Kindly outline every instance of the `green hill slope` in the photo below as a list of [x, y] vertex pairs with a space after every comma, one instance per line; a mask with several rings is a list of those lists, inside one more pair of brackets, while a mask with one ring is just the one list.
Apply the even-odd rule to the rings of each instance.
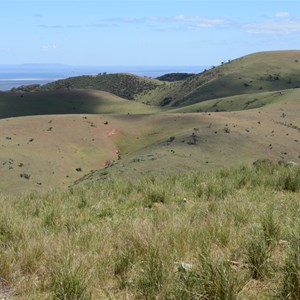
[[251, 94], [260, 92], [275, 91], [300, 87], [300, 51], [278, 51], [257, 53], [245, 56], [224, 64], [220, 66], [188, 78], [181, 82], [174, 82], [169, 88], [164, 90], [162, 85], [144, 95], [137, 100], [157, 104], [164, 104], [167, 100], [167, 105], [172, 106], [184, 106], [208, 100], [243, 94]]
[[239, 111], [257, 108], [263, 107], [282, 102], [288, 102], [300, 99], [300, 88], [295, 89], [290, 89], [278, 91], [256, 93], [250, 94], [245, 94], [209, 100], [189, 105], [179, 108], [174, 109], [170, 109], [169, 113], [182, 113], [205, 112], [211, 112], [234, 111]]
[[299, 117], [300, 109], [298, 97], [285, 101], [280, 101], [262, 108], [236, 112], [188, 113], [184, 114], [178, 113], [162, 114], [142, 116], [117, 116], [110, 120], [110, 124], [116, 128], [122, 123], [122, 127], [114, 138], [121, 159], [111, 162], [106, 168], [88, 175], [83, 180], [99, 180], [117, 177], [138, 178], [142, 175], [153, 175], [169, 173], [188, 172], [192, 170], [206, 170], [217, 169], [224, 166], [232, 166], [243, 163], [251, 163], [258, 159], [266, 157], [275, 161], [285, 160], [300, 163], [299, 146], [300, 121]]

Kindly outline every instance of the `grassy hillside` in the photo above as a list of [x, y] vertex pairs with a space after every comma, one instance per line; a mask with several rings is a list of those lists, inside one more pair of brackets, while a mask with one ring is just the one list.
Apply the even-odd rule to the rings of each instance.
[[148, 92], [145, 96], [141, 97], [140, 101], [154, 103], [162, 103], [166, 97], [169, 99], [168, 105], [175, 106], [183, 106], [192, 104], [211, 99], [221, 98], [236, 95], [247, 94], [296, 88], [300, 87], [300, 50], [294, 51], [277, 51], [256, 53], [239, 58], [212, 69], [188, 78], [179, 84], [174, 84], [171, 89], [163, 91], [162, 87], [159, 87], [155, 90]]
[[127, 100], [106, 92], [91, 90], [78, 90], [62, 90], [43, 92], [33, 92], [29, 93], [15, 92], [4, 92], [0, 93], [0, 118], [5, 118], [21, 116], [40, 115], [67, 114], [116, 114], [120, 113], [124, 114], [131, 113], [135, 114], [144, 113], [151, 113], [159, 111], [159, 108], [150, 107], [145, 105]]
[[136, 180], [113, 180], [71, 189], [65, 192], [57, 191], [27, 194], [15, 198], [0, 197], [0, 259], [0, 297], [10, 299], [200, 299], [232, 300], [237, 299], [299, 299], [299, 249], [300, 167], [283, 168], [266, 161], [253, 167], [244, 166], [205, 173], [192, 173], [144, 178]]
[[[275, 161], [281, 160], [299, 162], [299, 127], [299, 89], [294, 88], [272, 91], [256, 90], [252, 80], [252, 87], [241, 85], [238, 79], [231, 80], [232, 90], [227, 86], [226, 91], [232, 94], [236, 92], [245, 94], [209, 100], [167, 111], [137, 102], [144, 101], [150, 94], [140, 92], [138, 82], [158, 84], [150, 93], [154, 100], [148, 102], [159, 104], [161, 97], [166, 96], [160, 104], [168, 107], [176, 102], [170, 95], [177, 90], [176, 98], [184, 97], [188, 88], [193, 96], [200, 79], [206, 78], [207, 82], [203, 86], [199, 87], [199, 91], [210, 84], [215, 84], [227, 76], [242, 74], [256, 77], [263, 72], [271, 72], [276, 67], [281, 77], [273, 80], [259, 79], [266, 84], [266, 89], [279, 88], [281, 83], [286, 83], [284, 74], [296, 74], [298, 69], [298, 51], [253, 54], [236, 60], [209, 71], [190, 77], [186, 80], [165, 83], [135, 76], [117, 74], [92, 76], [111, 87], [127, 87], [137, 101], [129, 101], [107, 92], [85, 89], [79, 90], [68, 87], [63, 89], [51, 90], [57, 83], [48, 86], [49, 91], [39, 92], [20, 92], [0, 93], [0, 118], [36, 115], [35, 118], [14, 118], [0, 120], [1, 138], [0, 170], [2, 179], [0, 188], [4, 193], [17, 191], [47, 189], [51, 187], [65, 187], [87, 174], [84, 180], [96, 181], [117, 176], [138, 177], [142, 175], [153, 174], [176, 173], [180, 171], [217, 169], [224, 166], [233, 166], [237, 163], [250, 163], [258, 159], [267, 157]], [[222, 88], [216, 86], [213, 93], [222, 93]], [[223, 76], [213, 76], [222, 72]], [[83, 77], [90, 83], [89, 77]], [[27, 179], [23, 173], [30, 175]], [[38, 115], [52, 115], [42, 117]]]
[[300, 89], [298, 88], [296, 89], [288, 89], [279, 91], [265, 92], [256, 93], [250, 94], [244, 94], [209, 100], [186, 106], [179, 108], [173, 109], [175, 108], [170, 109], [170, 113], [182, 113], [205, 112], [239, 111], [257, 108], [259, 108], [273, 104], [284, 102], [290, 102], [297, 101], [300, 97]]
[[[296, 90], [292, 90], [295, 94], [284, 100], [256, 109], [238, 112], [183, 113], [135, 114], [79, 115], [41, 116], [0, 120], [0, 126], [2, 134], [0, 141], [1, 153], [0, 158], [1, 162], [0, 169], [2, 180], [0, 189], [4, 192], [13, 192], [27, 190], [49, 189], [51, 187], [66, 187], [85, 175], [89, 174], [85, 179], [96, 181], [114, 177], [124, 177], [137, 178], [142, 175], [153, 174], [177, 173], [181, 171], [217, 169], [224, 166], [233, 166], [237, 163], [251, 163], [258, 159], [267, 157], [275, 161], [282, 160], [300, 163], [299, 153], [300, 107]], [[19, 175], [25, 172], [32, 176], [27, 180]], [[22, 168], [18, 167], [20, 163], [24, 164]], [[83, 170], [75, 171], [79, 166]], [[134, 105], [137, 103], [126, 101]]]
[[300, 110], [298, 98], [293, 101], [279, 102], [272, 106], [240, 112], [229, 112], [186, 114], [165, 114], [142, 116], [118, 116], [111, 120], [111, 124], [117, 128], [120, 123], [123, 127], [113, 139], [119, 151], [121, 159], [111, 162], [108, 167], [88, 175], [84, 180], [101, 180], [118, 176], [137, 178], [142, 175], [153, 174], [175, 173], [180, 171], [217, 169], [223, 166], [233, 166], [239, 163], [250, 163], [258, 159], [267, 157], [275, 161], [284, 160], [300, 163], [299, 146], [300, 121], [299, 116]]
[[117, 158], [116, 147], [112, 140], [113, 135], [117, 133], [110, 124], [105, 123], [109, 120], [103, 115], [48, 115], [44, 116], [13, 118], [0, 120], [1, 135], [0, 140], [0, 173], [1, 177], [0, 186], [0, 192], [5, 193], [16, 193], [28, 191], [45, 191], [55, 187], [65, 188], [76, 180], [92, 170], [99, 169], [105, 167], [106, 162]]
[[[181, 107], [209, 100], [239, 95], [252, 94], [298, 88], [300, 87], [300, 50], [292, 51], [280, 51], [262, 52], [249, 55], [233, 60], [196, 75], [175, 73], [171, 74], [167, 74], [157, 79], [151, 79], [128, 74], [100, 74], [96, 76], [79, 76], [61, 80], [41, 86], [33, 86], [32, 90], [48, 91], [78, 89], [91, 89], [100, 90], [112, 93], [123, 98], [152, 105]], [[30, 87], [22, 87], [18, 90], [30, 90]]]

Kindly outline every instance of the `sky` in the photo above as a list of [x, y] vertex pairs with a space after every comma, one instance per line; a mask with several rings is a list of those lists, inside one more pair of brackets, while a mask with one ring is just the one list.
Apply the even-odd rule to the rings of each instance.
[[222, 62], [259, 51], [300, 49], [300, 1], [278, 0], [238, 0], [232, 1], [218, 0], [154, 0], [150, 1], [104, 0], [67, 0], [11, 1], [0, 0], [0, 64], [45, 63], [57, 63], [74, 65], [117, 66], [201, 66], [218, 65]]

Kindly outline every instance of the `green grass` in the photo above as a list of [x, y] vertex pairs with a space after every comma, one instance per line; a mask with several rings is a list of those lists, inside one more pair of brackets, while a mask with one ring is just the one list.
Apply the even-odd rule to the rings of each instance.
[[14, 291], [17, 299], [233, 299], [268, 299], [274, 295], [285, 299], [297, 299], [299, 295], [298, 253], [300, 220], [299, 189], [291, 185], [282, 184], [282, 178], [295, 178], [295, 182], [299, 182], [300, 167], [282, 167], [275, 165], [266, 168], [245, 166], [217, 171], [146, 177], [136, 180], [118, 179], [75, 186], [65, 192], [57, 190], [44, 193], [32, 193], [0, 198], [0, 295], [9, 290]]
[[[137, 101], [159, 104], [165, 103], [165, 98], [169, 99], [168, 106], [179, 107], [183, 107], [209, 100], [235, 96], [240, 95], [254, 95], [262, 92], [279, 91], [287, 89], [300, 88], [299, 73], [300, 75], [299, 51], [271, 51], [269, 52], [263, 52], [247, 55], [223, 64], [214, 68], [188, 78], [180, 82], [175, 82], [169, 83], [166, 87], [160, 86], [136, 97]], [[253, 101], [253, 97], [249, 97], [249, 101]]]
[[249, 94], [244, 94], [222, 98], [204, 101], [196, 104], [189, 105], [179, 108], [169, 110], [170, 113], [182, 113], [205, 112], [211, 112], [234, 111], [239, 111], [258, 108], [284, 102], [295, 100], [299, 97], [300, 89], [296, 89], [286, 90], [270, 92], [265, 92]]

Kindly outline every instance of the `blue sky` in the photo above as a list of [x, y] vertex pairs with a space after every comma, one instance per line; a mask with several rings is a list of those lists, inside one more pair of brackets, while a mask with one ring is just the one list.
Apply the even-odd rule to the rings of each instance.
[[222, 61], [235, 58], [252, 52], [285, 49], [300, 49], [300, 5], [299, 0], [290, 1], [286, 0], [238, 1], [196, 0], [192, 1], [184, 0], [121, 1], [107, 0], [90, 1], [74, 0], [62, 1], [54, 0], [26, 1], [0, 1], [0, 64], [39, 63], [60, 63], [76, 65], [123, 65], [127, 66], [150, 65], [181, 66], [218, 65]]

